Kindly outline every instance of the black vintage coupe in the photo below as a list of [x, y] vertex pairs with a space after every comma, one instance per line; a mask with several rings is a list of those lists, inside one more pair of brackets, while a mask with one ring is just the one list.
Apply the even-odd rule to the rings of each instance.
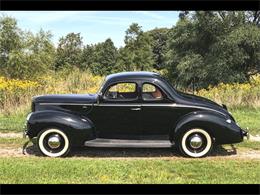
[[52, 157], [66, 156], [72, 147], [80, 146], [95, 147], [136, 147], [140, 148], [147, 147], [170, 147], [174, 146], [184, 155], [191, 157], [202, 157], [208, 155], [215, 144], [228, 144], [241, 142], [248, 133], [239, 127], [225, 105], [221, 106], [216, 103], [204, 98], [179, 92], [173, 88], [169, 82], [156, 73], [150, 72], [125, 72], [108, 75], [97, 94], [67, 95], [47, 95], [34, 97], [32, 103], [32, 112], [28, 115], [25, 133], [30, 139], [36, 138], [39, 150], [45, 155]]

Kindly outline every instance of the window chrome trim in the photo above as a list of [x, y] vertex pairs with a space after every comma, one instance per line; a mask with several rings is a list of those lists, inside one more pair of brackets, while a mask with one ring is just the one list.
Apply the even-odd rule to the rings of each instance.
[[101, 91], [103, 91], [102, 96], [103, 99], [107, 101], [120, 101], [120, 99], [113, 99], [106, 97], [106, 94], [109, 89], [114, 86], [118, 84], [127, 83], [131, 83], [135, 84], [135, 92], [137, 93], [137, 97], [136, 98], [126, 99], [122, 99], [122, 101], [133, 101], [138, 100], [138, 86], [139, 88], [138, 82], [134, 81], [131, 81], [128, 80], [124, 81], [116, 81], [112, 82], [108, 85], [105, 87], [104, 85], [103, 88]]
[[[163, 89], [160, 89], [162, 88], [158, 86], [154, 80], [153, 83], [149, 82], [143, 82], [141, 88], [141, 96], [142, 100], [147, 102], [149, 101], [158, 102], [164, 100], [167, 96]], [[154, 87], [159, 89], [162, 96], [160, 99], [152, 98], [154, 99], [147, 99], [143, 98], [143, 93], [146, 93], [144, 92], [143, 92], [143, 88], [145, 84], [151, 85], [154, 86]]]

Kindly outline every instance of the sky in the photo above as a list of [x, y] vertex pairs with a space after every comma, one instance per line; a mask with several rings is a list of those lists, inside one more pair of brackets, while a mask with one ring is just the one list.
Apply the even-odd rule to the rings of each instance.
[[0, 16], [10, 16], [16, 18], [18, 23], [18, 27], [24, 30], [36, 33], [42, 28], [45, 31], [51, 31], [53, 36], [52, 41], [57, 45], [59, 38], [72, 32], [76, 33], [80, 33], [83, 38], [83, 44], [93, 44], [104, 41], [108, 38], [111, 38], [116, 47], [124, 46], [124, 40], [125, 32], [130, 25], [134, 22], [139, 24], [144, 32], [151, 29], [165, 27], [169, 28], [175, 25], [178, 19], [179, 12], [175, 11], [0, 11]]

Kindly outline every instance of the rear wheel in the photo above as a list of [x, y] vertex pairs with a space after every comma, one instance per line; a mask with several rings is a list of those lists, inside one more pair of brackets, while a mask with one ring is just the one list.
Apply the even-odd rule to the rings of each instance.
[[50, 157], [59, 157], [66, 156], [68, 153], [70, 149], [70, 144], [69, 140], [67, 136], [62, 130], [54, 128], [49, 128], [51, 129], [46, 129], [40, 132], [38, 137], [37, 142], [38, 147], [43, 154]]
[[182, 135], [180, 138], [178, 145], [179, 148], [183, 155], [190, 157], [197, 158], [203, 157], [207, 155], [211, 152], [213, 144], [212, 139], [208, 132], [206, 130], [198, 128], [191, 128], [193, 129], [186, 130]]

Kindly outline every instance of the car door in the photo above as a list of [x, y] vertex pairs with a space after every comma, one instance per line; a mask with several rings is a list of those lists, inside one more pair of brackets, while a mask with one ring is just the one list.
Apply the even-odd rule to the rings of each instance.
[[175, 118], [175, 110], [171, 105], [174, 103], [168, 99], [166, 95], [161, 88], [153, 83], [145, 82], [142, 85], [141, 94], [142, 98], [141, 115], [142, 139], [169, 140], [169, 133], [174, 122]]
[[133, 82], [118, 82], [120, 83], [115, 83], [107, 87], [99, 103], [95, 105], [91, 113], [96, 129], [97, 137], [101, 138], [114, 139], [139, 139], [141, 133], [140, 122], [140, 111], [141, 107], [139, 95], [138, 90], [139, 88], [137, 83]]

